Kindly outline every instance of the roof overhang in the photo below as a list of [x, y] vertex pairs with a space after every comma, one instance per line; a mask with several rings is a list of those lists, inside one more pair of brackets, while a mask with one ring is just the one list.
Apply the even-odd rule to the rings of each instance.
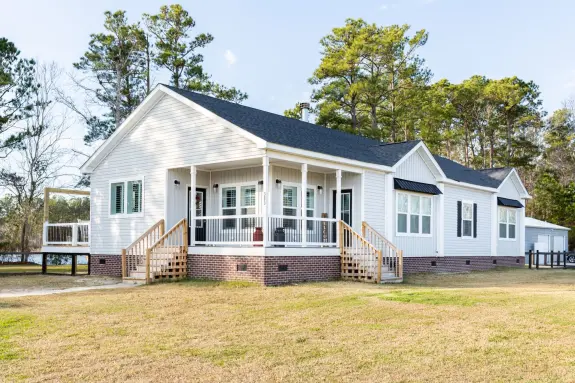
[[502, 197], [497, 197], [497, 201], [499, 206], [509, 207], [516, 208], [523, 208], [524, 206], [519, 201]]
[[394, 178], [394, 188], [397, 190], [402, 190], [414, 192], [419, 193], [435, 195], [443, 194], [439, 188], [436, 185], [419, 182], [402, 179], [398, 178]]

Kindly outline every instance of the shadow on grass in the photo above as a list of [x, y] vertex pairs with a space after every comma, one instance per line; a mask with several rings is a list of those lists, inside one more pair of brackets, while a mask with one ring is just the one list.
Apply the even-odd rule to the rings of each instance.
[[210, 287], [233, 288], [261, 287], [261, 285], [253, 282], [245, 281], [221, 281], [208, 279], [198, 278], [185, 278], [183, 279], [168, 279], [160, 280], [153, 283], [156, 284], [178, 284], [186, 286], [199, 287]]

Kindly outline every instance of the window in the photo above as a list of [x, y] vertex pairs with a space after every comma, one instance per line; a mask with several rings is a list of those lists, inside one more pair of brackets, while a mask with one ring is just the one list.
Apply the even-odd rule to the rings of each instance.
[[110, 183], [110, 215], [122, 215], [141, 214], [143, 211], [143, 181], [141, 180], [136, 180], [116, 182]]
[[474, 208], [473, 206], [473, 202], [469, 202], [463, 201], [462, 204], [462, 237], [473, 237], [473, 212]]
[[424, 196], [404, 193], [397, 193], [397, 234], [422, 235], [431, 235], [432, 200], [432, 198]]
[[[227, 187], [223, 187], [221, 196], [222, 200], [222, 215], [224, 216], [247, 215], [248, 216], [256, 214], [256, 185], [247, 185], [239, 187], [233, 186]], [[256, 218], [241, 218], [241, 229], [256, 227]], [[223, 229], [236, 229], [236, 219], [223, 219]]]
[[[241, 186], [241, 215], [256, 215], [256, 185], [251, 185], [249, 186]], [[256, 226], [255, 218], [243, 218], [242, 221], [242, 228], [252, 228]]]
[[[283, 216], [297, 216], [297, 187], [293, 186], [284, 186], [283, 191]], [[285, 219], [284, 222], [284, 227], [294, 229], [297, 225], [297, 220]]]
[[499, 207], [499, 238], [504, 239], [515, 240], [516, 238], [517, 212], [515, 209], [514, 209]]
[[113, 183], [111, 186], [111, 214], [124, 214], [124, 182], [121, 183]]
[[[309, 217], [314, 217], [315, 203], [315, 198], [314, 189], [309, 188], [307, 189], [306, 198], [306, 216]], [[307, 230], [313, 230], [314, 228], [314, 222], [316, 221], [310, 221], [308, 220], [306, 224], [307, 226]]]
[[[232, 216], [236, 215], [236, 187], [227, 187], [222, 189], [222, 215], [227, 216]], [[223, 219], [223, 229], [236, 229], [236, 219]]]

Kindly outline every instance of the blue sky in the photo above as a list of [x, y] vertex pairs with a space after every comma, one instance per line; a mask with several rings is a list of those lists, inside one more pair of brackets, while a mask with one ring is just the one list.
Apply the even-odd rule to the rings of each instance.
[[[563, 100], [575, 92], [575, 51], [571, 43], [575, 28], [572, 18], [575, 13], [575, 1], [488, 1], [425, 0], [341, 1], [249, 1], [203, 1], [181, 0], [182, 4], [197, 21], [196, 32], [210, 32], [216, 39], [204, 50], [205, 68], [215, 80], [225, 85], [239, 87], [250, 95], [247, 105], [278, 113], [309, 96], [311, 88], [306, 82], [319, 62], [319, 40], [334, 27], [343, 25], [346, 18], [360, 18], [382, 25], [409, 23], [414, 30], [424, 28], [430, 32], [428, 44], [420, 51], [437, 80], [445, 77], [455, 83], [478, 73], [495, 79], [515, 75], [526, 80], [533, 80], [540, 86], [545, 109], [549, 111], [560, 107]], [[55, 61], [68, 70], [86, 49], [90, 33], [102, 31], [103, 11], [125, 9], [132, 21], [138, 20], [143, 12], [155, 13], [165, 1], [140, 0], [136, 1], [4, 0], [0, 17], [0, 34], [15, 42], [24, 55], [46, 61]], [[83, 132], [78, 128], [72, 131], [79, 139]], [[166, 81], [161, 75], [157, 80]]]

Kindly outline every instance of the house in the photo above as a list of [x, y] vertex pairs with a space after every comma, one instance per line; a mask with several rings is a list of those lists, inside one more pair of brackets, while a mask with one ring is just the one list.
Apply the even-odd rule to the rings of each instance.
[[447, 159], [432, 155], [422, 141], [411, 141], [387, 144], [165, 85], [158, 85], [107, 141], [103, 143], [81, 168], [91, 179], [91, 220], [90, 239], [91, 269], [93, 273], [147, 279], [187, 275], [192, 277], [251, 280], [270, 285], [290, 282], [327, 280], [342, 277], [374, 281], [400, 281], [403, 273], [481, 270], [497, 266], [524, 266], [524, 201], [530, 197], [514, 169], [472, 170]]
[[[568, 251], [568, 235], [570, 230], [569, 228], [553, 224], [548, 222], [529, 217], [525, 217], [525, 247], [526, 251], [536, 251], [538, 250], [543, 253], [552, 252], [559, 252]], [[550, 255], [540, 255], [540, 264], [548, 264], [551, 260]], [[526, 263], [529, 263], [528, 255], [526, 255]], [[564, 257], [560, 257], [560, 261], [562, 261]]]

